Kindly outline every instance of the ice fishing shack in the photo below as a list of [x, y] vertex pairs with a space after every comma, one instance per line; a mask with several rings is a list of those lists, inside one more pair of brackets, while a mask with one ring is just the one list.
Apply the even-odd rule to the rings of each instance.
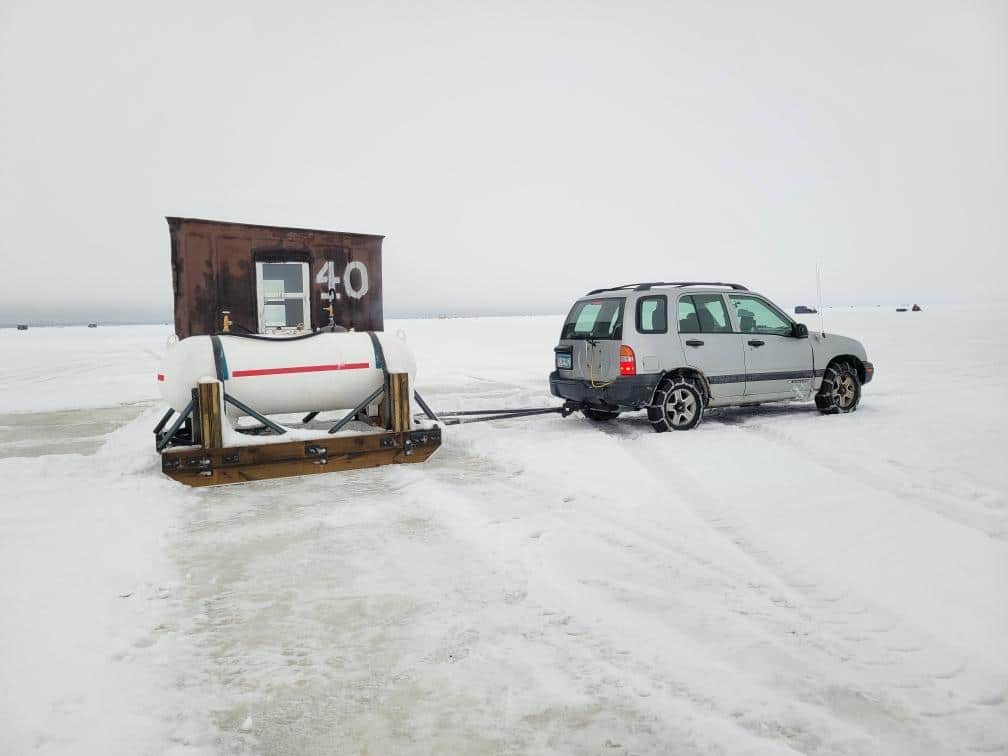
[[335, 325], [350, 330], [383, 331], [381, 255], [383, 236], [354, 233], [227, 222], [191, 218], [167, 217], [170, 234], [175, 333], [181, 339], [196, 335], [223, 333], [248, 333], [282, 335], [299, 335]]

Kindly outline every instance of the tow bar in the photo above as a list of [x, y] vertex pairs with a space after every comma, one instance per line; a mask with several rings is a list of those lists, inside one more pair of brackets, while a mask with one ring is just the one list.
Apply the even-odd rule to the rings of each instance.
[[530, 408], [498, 408], [490, 410], [470, 410], [434, 413], [419, 394], [414, 391], [414, 397], [428, 418], [436, 422], [440, 422], [447, 426], [516, 418], [558, 413], [565, 418], [578, 409], [577, 405], [567, 401], [562, 406]]

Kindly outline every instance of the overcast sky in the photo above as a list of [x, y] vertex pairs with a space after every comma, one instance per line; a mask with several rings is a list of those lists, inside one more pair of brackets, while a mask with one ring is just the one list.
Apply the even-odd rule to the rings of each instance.
[[0, 319], [169, 319], [172, 310], [167, 214], [384, 234], [385, 314], [561, 312], [589, 288], [638, 280], [712, 279], [744, 282], [783, 302], [815, 301], [815, 265], [821, 262], [826, 303], [1002, 300], [1008, 243], [1008, 2], [902, 0], [859, 2], [360, 2], [0, 2]]

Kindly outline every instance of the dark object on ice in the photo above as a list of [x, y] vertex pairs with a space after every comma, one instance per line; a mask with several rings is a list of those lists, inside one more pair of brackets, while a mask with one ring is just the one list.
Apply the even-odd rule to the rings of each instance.
[[903, 307], [901, 308], [899, 307], [895, 309], [898, 312], [906, 312], [907, 310], [907, 308]]
[[168, 217], [174, 299], [175, 331], [178, 338], [219, 333], [291, 335], [307, 334], [336, 325], [360, 331], [383, 331], [381, 256], [383, 236], [331, 231], [223, 222], [190, 218]]
[[817, 313], [817, 309], [813, 308], [803, 305], [799, 305], [794, 308], [795, 314], [813, 314]]
[[28, 325], [26, 324], [17, 324], [16, 328], [20, 331], [24, 331], [28, 330]]
[[90, 328], [97, 328], [97, 323], [89, 323], [87, 327]]
[[918, 312], [922, 311], [922, 309], [918, 304], [914, 304], [911, 309], [914, 312]]

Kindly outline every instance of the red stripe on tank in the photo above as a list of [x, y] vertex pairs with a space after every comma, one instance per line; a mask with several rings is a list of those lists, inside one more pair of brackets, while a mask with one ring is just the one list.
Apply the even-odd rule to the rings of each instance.
[[371, 367], [369, 363], [352, 363], [288, 367], [245, 370], [235, 370], [230, 373], [232, 378], [300, 373], [333, 371], [367, 369]]

